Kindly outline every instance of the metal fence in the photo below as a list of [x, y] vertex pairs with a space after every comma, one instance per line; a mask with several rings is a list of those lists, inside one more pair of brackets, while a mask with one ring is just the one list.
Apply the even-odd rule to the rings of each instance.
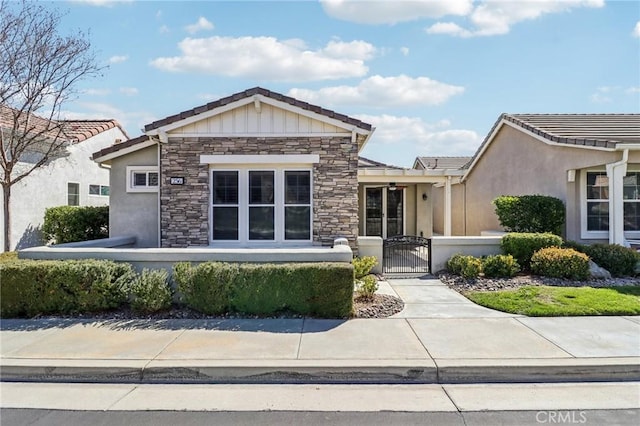
[[383, 240], [383, 274], [427, 274], [431, 272], [431, 240], [424, 237], [406, 236], [396, 236]]

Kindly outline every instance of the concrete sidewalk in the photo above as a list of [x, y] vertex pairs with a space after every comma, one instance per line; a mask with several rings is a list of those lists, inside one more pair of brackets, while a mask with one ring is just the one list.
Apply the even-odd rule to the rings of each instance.
[[2, 320], [0, 333], [1, 379], [7, 381], [76, 381], [150, 383], [439, 383], [610, 381], [640, 381], [640, 317], [590, 317], [534, 318], [505, 314], [477, 306], [436, 279], [389, 280], [381, 286], [381, 292], [396, 294], [405, 301], [405, 309], [391, 318], [342, 320], [300, 319], [221, 320], [120, 320], [98, 321], [64, 319], [56, 320]]

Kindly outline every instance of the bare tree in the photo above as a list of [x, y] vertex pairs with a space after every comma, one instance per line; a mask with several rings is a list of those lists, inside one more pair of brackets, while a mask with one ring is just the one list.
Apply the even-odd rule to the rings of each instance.
[[79, 31], [69, 35], [60, 35], [59, 30], [61, 14], [38, 3], [29, 1], [15, 2], [0, 0], [0, 145], [0, 184], [3, 191], [4, 221], [4, 251], [10, 250], [10, 199], [12, 186], [26, 177], [35, 170], [66, 154], [69, 141], [65, 134], [65, 122], [60, 120], [61, 106], [77, 93], [76, 84], [83, 79], [99, 75], [102, 70], [98, 65], [86, 34]]

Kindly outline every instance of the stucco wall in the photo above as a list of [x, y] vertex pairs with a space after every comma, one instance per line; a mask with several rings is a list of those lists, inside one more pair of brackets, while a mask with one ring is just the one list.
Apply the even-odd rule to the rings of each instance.
[[[568, 146], [552, 146], [538, 140], [505, 124], [500, 130], [466, 180], [466, 235], [480, 235], [480, 231], [501, 229], [491, 201], [499, 195], [519, 195], [538, 194], [554, 196], [564, 201], [567, 209], [566, 239], [580, 240], [580, 180], [577, 172], [575, 182], [568, 182], [567, 171], [601, 166], [618, 160], [622, 157], [622, 152], [609, 152]], [[629, 162], [639, 162], [638, 153], [631, 153]], [[461, 208], [457, 203], [454, 209]]]
[[[451, 227], [452, 236], [462, 236], [466, 235], [465, 230], [465, 218], [467, 214], [476, 214], [465, 210], [465, 186], [462, 184], [453, 184], [451, 187], [451, 201], [452, 205], [451, 216]], [[444, 199], [444, 186], [434, 186], [432, 190], [433, 218], [433, 232], [438, 235], [444, 235], [444, 212], [445, 208]]]
[[[209, 244], [209, 164], [200, 164], [200, 155], [272, 155], [295, 154], [318, 154], [321, 161], [313, 166], [313, 242], [330, 246], [336, 237], [346, 237], [351, 246], [355, 248], [358, 229], [357, 164], [357, 144], [352, 142], [350, 135], [343, 137], [231, 138], [213, 138], [209, 137], [189, 138], [170, 138], [168, 143], [161, 145], [161, 247], [205, 246]], [[185, 184], [181, 186], [171, 186], [168, 179], [172, 176], [185, 177]]]
[[127, 235], [136, 236], [136, 247], [158, 247], [158, 192], [147, 193], [139, 192], [128, 193], [126, 185], [127, 166], [157, 166], [157, 146], [152, 146], [112, 160], [111, 167], [111, 197], [110, 220], [110, 237], [115, 237]]
[[[31, 247], [40, 245], [44, 243], [40, 229], [44, 220], [44, 213], [47, 208], [67, 205], [67, 182], [79, 183], [81, 206], [109, 205], [109, 197], [89, 195], [89, 184], [109, 185], [109, 171], [100, 167], [94, 162], [90, 158], [93, 153], [113, 144], [116, 139], [126, 139], [120, 128], [113, 128], [90, 138], [69, 148], [69, 155], [36, 170], [27, 177], [13, 186], [11, 192], [11, 234], [10, 239], [11, 249]], [[0, 251], [4, 245], [3, 236], [0, 231]], [[0, 220], [4, 214], [2, 205], [0, 205]]]

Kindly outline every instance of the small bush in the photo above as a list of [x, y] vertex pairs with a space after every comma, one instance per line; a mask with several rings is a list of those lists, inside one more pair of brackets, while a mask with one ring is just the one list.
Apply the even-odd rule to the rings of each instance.
[[583, 253], [578, 252], [572, 249], [565, 249], [557, 247], [544, 248], [534, 253], [531, 259], [531, 269], [536, 274], [544, 276], [562, 278], [567, 278], [575, 280], [586, 280], [589, 276], [589, 257]]
[[132, 282], [129, 291], [129, 295], [130, 305], [133, 311], [141, 313], [151, 313], [169, 309], [171, 307], [172, 297], [171, 289], [168, 283], [168, 273], [164, 270], [152, 270], [144, 269], [141, 274]]
[[522, 196], [500, 196], [493, 200], [495, 211], [502, 226], [509, 232], [544, 233], [551, 233], [560, 235], [565, 219], [565, 208], [563, 202], [559, 199], [554, 197], [539, 195], [524, 195]]
[[378, 263], [376, 258], [373, 256], [365, 256], [363, 257], [357, 257], [352, 260], [352, 262], [354, 269], [354, 276], [356, 280], [358, 280], [370, 274], [373, 267]]
[[575, 250], [581, 253], [587, 254], [588, 246], [574, 241], [569, 240], [569, 241], [564, 241], [561, 247], [564, 248], [570, 248]]
[[454, 274], [459, 275], [467, 279], [477, 278], [482, 271], [482, 262], [480, 259], [470, 256], [460, 254], [456, 254], [450, 258], [447, 263], [447, 267], [450, 272]]
[[620, 245], [612, 244], [595, 244], [588, 246], [584, 246], [584, 251], [595, 263], [609, 271], [614, 277], [627, 276], [634, 276], [636, 265], [640, 259], [639, 254], [632, 249], [624, 247]]
[[353, 267], [349, 264], [324, 263], [298, 264], [240, 264], [207, 262], [194, 267], [187, 263], [179, 263], [174, 266], [174, 278], [186, 304], [196, 310], [210, 314], [218, 314], [235, 311], [251, 314], [268, 315], [285, 311], [322, 317], [343, 318], [350, 315], [353, 305]]
[[491, 278], [507, 278], [512, 277], [521, 269], [512, 255], [492, 255], [485, 258], [482, 263], [482, 269], [485, 276]]
[[72, 206], [61, 206], [46, 209], [42, 230], [45, 238], [57, 244], [106, 238], [109, 236], [109, 206], [103, 206], [98, 207], [88, 206], [84, 207]]
[[563, 242], [561, 237], [548, 233], [509, 233], [502, 238], [501, 247], [504, 254], [511, 255], [515, 258], [518, 264], [523, 268], [528, 269], [530, 265], [531, 258], [535, 252], [543, 248], [552, 247], [561, 247]]
[[119, 307], [125, 301], [126, 293], [122, 290], [128, 287], [135, 276], [131, 265], [99, 260], [38, 261], [32, 260], [18, 260], [0, 265], [0, 317], [34, 316], [44, 314], [61, 314], [103, 311]]
[[372, 299], [379, 286], [377, 279], [374, 275], [368, 275], [356, 280], [356, 292], [362, 297], [368, 299]]

